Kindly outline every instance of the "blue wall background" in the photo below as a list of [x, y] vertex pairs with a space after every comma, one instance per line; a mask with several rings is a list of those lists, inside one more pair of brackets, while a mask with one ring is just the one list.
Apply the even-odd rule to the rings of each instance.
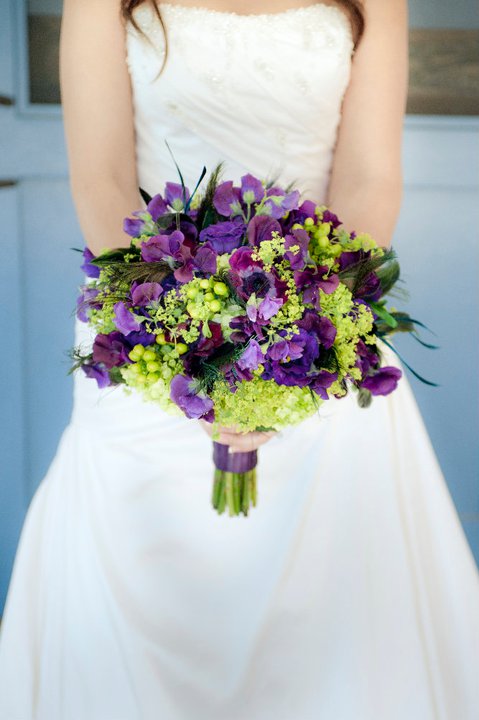
[[[25, 84], [26, 77], [24, 3], [19, 0], [0, 0], [0, 93], [17, 97], [15, 107], [0, 107], [0, 178], [16, 178], [16, 186], [0, 189], [0, 219], [2, 250], [0, 268], [0, 335], [7, 344], [0, 375], [0, 610], [4, 600], [21, 526], [30, 498], [49, 466], [71, 410], [71, 379], [67, 376], [68, 362], [66, 352], [73, 342], [72, 312], [80, 277], [77, 257], [69, 248], [83, 244], [69, 191], [60, 109], [28, 105]], [[479, 460], [477, 431], [479, 427], [478, 380], [479, 354], [478, 299], [479, 157], [479, 118], [407, 117], [405, 124], [403, 156], [405, 177], [404, 201], [394, 240], [411, 297], [409, 309], [437, 332], [441, 349], [431, 353], [405, 337], [397, 345], [416, 370], [442, 384], [437, 391], [426, 387], [409, 377], [471, 546], [479, 563]], [[479, 27], [477, 12], [469, 1], [454, 2], [411, 2], [411, 26]]]

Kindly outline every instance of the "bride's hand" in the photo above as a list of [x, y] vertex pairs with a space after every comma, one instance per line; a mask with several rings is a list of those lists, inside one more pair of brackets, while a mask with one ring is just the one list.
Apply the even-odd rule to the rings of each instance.
[[[252, 432], [244, 433], [235, 431], [233, 428], [221, 428], [219, 436], [215, 441], [229, 446], [232, 452], [250, 452], [257, 449], [268, 441], [278, 433], [273, 431], [265, 432]], [[211, 423], [201, 420], [200, 424], [207, 434], [212, 437], [213, 428]]]

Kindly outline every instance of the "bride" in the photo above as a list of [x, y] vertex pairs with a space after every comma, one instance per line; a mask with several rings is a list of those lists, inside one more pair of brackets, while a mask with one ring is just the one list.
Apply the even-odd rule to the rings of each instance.
[[[321, 405], [319, 416], [274, 436], [223, 434], [223, 440], [237, 449], [260, 447], [259, 506], [245, 519], [217, 515], [210, 506], [211, 442], [200, 423], [169, 416], [135, 396], [102, 388], [78, 373], [75, 379], [74, 409], [49, 470], [30, 504], [17, 553], [0, 636], [0, 720], [381, 720], [474, 720], [479, 706], [479, 583], [476, 569], [406, 376], [392, 395], [376, 398], [368, 410], [358, 408], [354, 397]], [[153, 4], [151, 0], [65, 0], [61, 39], [61, 87], [73, 198], [86, 243], [92, 252], [129, 244], [122, 220], [144, 206], [138, 187], [153, 195], [177, 175], [164, 140], [168, 141], [190, 188], [203, 168], [225, 160], [225, 177], [237, 180], [247, 172], [296, 184], [308, 198], [331, 206], [349, 230], [365, 231], [389, 247], [402, 200], [401, 139], [407, 89], [407, 8], [405, 0], [348, 0], [308, 3], [303, 0], [208, 0], [200, 7], [188, 1]], [[85, 325], [76, 322], [76, 344], [92, 342]], [[386, 363], [401, 365], [391, 352]]]

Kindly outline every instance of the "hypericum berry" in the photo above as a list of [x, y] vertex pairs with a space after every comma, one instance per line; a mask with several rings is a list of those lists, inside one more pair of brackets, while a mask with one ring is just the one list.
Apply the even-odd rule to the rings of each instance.
[[143, 354], [143, 358], [142, 358], [147, 364], [149, 361], [153, 361], [156, 360], [156, 354], [153, 350], [149, 349], [146, 349]]
[[312, 227], [315, 223], [314, 219], [309, 217], [307, 217], [304, 221], [304, 226], [307, 227]]
[[187, 288], [186, 293], [187, 298], [193, 300], [197, 297], [198, 293], [198, 288], [192, 286]]
[[181, 355], [185, 354], [188, 350], [188, 346], [186, 344], [179, 342], [181, 343], [177, 343], [175, 347], [178, 354]]
[[208, 292], [204, 295], [204, 299], [206, 302], [210, 302], [214, 300], [215, 298], [214, 294], [212, 292]]
[[214, 300], [209, 303], [209, 307], [211, 311], [215, 313], [220, 311], [221, 307], [221, 304], [219, 300]]
[[216, 282], [214, 285], [214, 293], [219, 296], [226, 296], [230, 293], [226, 284], [222, 282]]
[[156, 335], [156, 343], [160, 345], [164, 345], [166, 342], [165, 336], [163, 332], [162, 332]]
[[327, 248], [330, 244], [330, 242], [327, 236], [322, 235], [318, 238], [317, 243], [320, 248], [323, 249]]
[[147, 362], [146, 367], [149, 373], [154, 373], [161, 369], [160, 368], [160, 363], [159, 363], [156, 360]]
[[202, 289], [208, 289], [210, 285], [209, 280], [204, 278], [205, 279], [201, 279], [199, 284]]
[[191, 303], [187, 305], [187, 310], [189, 314], [193, 319], [197, 319], [201, 313], [201, 308]]
[[140, 344], [138, 344], [133, 347], [128, 356], [134, 362], [135, 362], [139, 361], [142, 357], [144, 353], [144, 347]]
[[148, 374], [147, 379], [148, 383], [153, 383], [160, 379], [160, 375], [156, 372], [153, 372]]
[[134, 374], [138, 374], [141, 373], [141, 366], [137, 363], [135, 363], [130, 366], [130, 371], [134, 373]]

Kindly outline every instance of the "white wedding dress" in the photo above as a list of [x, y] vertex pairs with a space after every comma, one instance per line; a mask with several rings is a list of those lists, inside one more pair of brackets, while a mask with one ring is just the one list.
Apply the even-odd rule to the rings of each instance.
[[[0, 720], [473, 720], [479, 717], [479, 577], [406, 377], [391, 396], [376, 398], [369, 409], [359, 409], [354, 396], [322, 406], [319, 416], [282, 433], [260, 449], [258, 504], [247, 517], [218, 516], [211, 507], [212, 467], [210, 440], [196, 422], [170, 416], [119, 389], [100, 390], [80, 373], [75, 378], [74, 410], [54, 459], [29, 508], [18, 549], [0, 637]], [[164, 141], [166, 137], [191, 189], [205, 164], [210, 171], [218, 160], [226, 160], [224, 177], [237, 179], [247, 171], [264, 178], [279, 171], [282, 182], [294, 181], [309, 198], [324, 202], [344, 92], [349, 80], [353, 45], [349, 21], [340, 9], [321, 4], [271, 15], [248, 16], [161, 4], [170, 44], [165, 72], [156, 80], [164, 47], [162, 29], [148, 5], [135, 12], [152, 45], [128, 25], [127, 56], [134, 94], [139, 182], [151, 195], [163, 189], [164, 182], [178, 177]], [[89, 341], [86, 327], [77, 322], [77, 342]], [[399, 364], [390, 351], [386, 362]]]

